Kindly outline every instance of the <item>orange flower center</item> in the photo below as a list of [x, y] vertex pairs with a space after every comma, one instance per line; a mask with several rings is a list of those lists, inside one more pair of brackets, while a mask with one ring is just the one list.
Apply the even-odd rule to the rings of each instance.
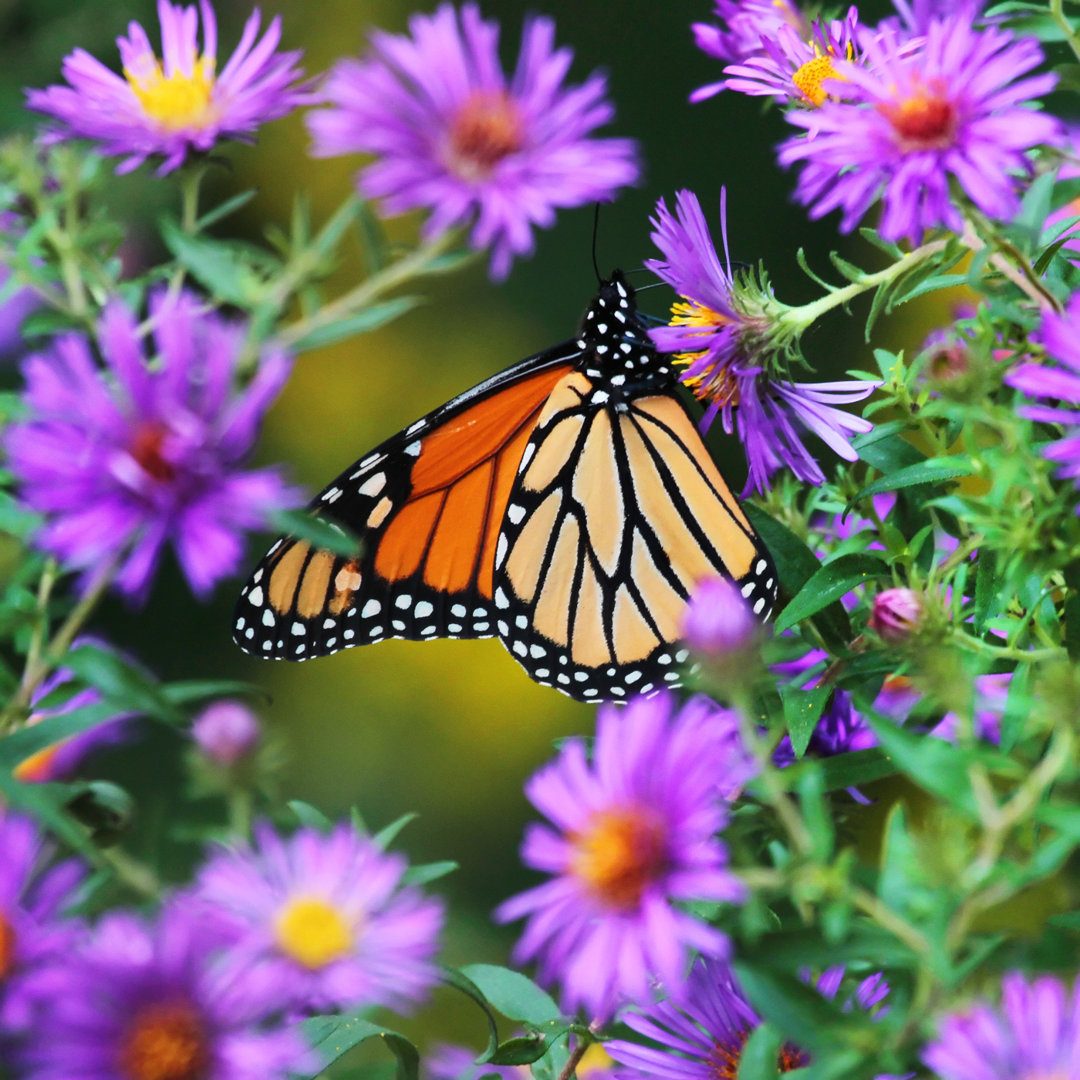
[[631, 910], [639, 904], [644, 889], [664, 871], [668, 864], [663, 825], [654, 815], [645, 810], [635, 808], [601, 812], [595, 815], [585, 831], [573, 838], [574, 851], [571, 860], [571, 869], [593, 895], [608, 907], [620, 910]]
[[[744, 1030], [736, 1035], [732, 1041], [714, 1046], [708, 1060], [708, 1069], [714, 1080], [736, 1080], [742, 1055], [750, 1032]], [[778, 1072], [783, 1073], [789, 1072], [809, 1064], [809, 1056], [791, 1044], [786, 1044], [778, 1051], [777, 1062]]]
[[922, 87], [910, 96], [892, 105], [880, 106], [881, 111], [891, 123], [902, 149], [909, 151], [940, 148], [950, 145], [954, 139], [957, 121], [956, 110], [941, 88]]
[[193, 1007], [185, 1002], [149, 1005], [138, 1012], [125, 1037], [120, 1054], [121, 1071], [126, 1080], [209, 1080], [211, 1061], [204, 1025]]
[[0, 986], [14, 968], [15, 956], [15, 935], [14, 928], [4, 915], [0, 911]]
[[[17, 764], [13, 771], [14, 776], [18, 781], [31, 783], [46, 782], [50, 779], [51, 768], [59, 750], [67, 740], [62, 740], [30, 755]], [[0, 974], [3, 966], [0, 961]]]
[[519, 110], [513, 99], [504, 92], [476, 91], [469, 97], [453, 120], [449, 138], [451, 167], [463, 180], [478, 181], [487, 179], [500, 161], [520, 150], [524, 143], [524, 124]]
[[157, 423], [143, 423], [136, 428], [130, 447], [130, 453], [139, 466], [149, 475], [158, 481], [169, 482], [175, 478], [176, 471], [172, 463], [164, 457], [163, 448], [167, 433], [166, 427]]

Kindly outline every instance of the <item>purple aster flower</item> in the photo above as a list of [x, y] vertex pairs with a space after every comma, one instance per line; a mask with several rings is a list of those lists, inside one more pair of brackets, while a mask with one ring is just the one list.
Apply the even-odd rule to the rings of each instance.
[[[696, 23], [692, 28], [697, 46], [710, 56], [725, 63], [741, 64], [752, 58], [767, 55], [762, 39], [774, 39], [783, 26], [791, 27], [800, 39], [807, 40], [809, 29], [802, 13], [790, 0], [715, 0], [715, 14], [723, 25]], [[711, 97], [725, 88], [728, 81], [723, 80], [698, 89], [691, 96], [691, 101], [696, 102]]]
[[106, 915], [84, 947], [64, 960], [55, 997], [36, 1022], [34, 1036], [22, 1053], [23, 1080], [154, 1080], [173, 1077], [212, 1080], [285, 1080], [289, 1072], [316, 1067], [297, 1029], [282, 1026], [277, 1017], [289, 987], [257, 979], [222, 953], [220, 939], [206, 929], [199, 913], [178, 900], [166, 905], [155, 925], [123, 912]]
[[1024, 406], [1019, 410], [1021, 415], [1036, 421], [1062, 425], [1064, 430], [1063, 436], [1043, 447], [1042, 455], [1059, 465], [1056, 475], [1071, 480], [1080, 488], [1080, 340], [1077, 335], [1080, 330], [1080, 292], [1071, 297], [1063, 314], [1045, 313], [1038, 333], [1032, 337], [1045, 348], [1050, 364], [1023, 363], [1005, 375], [1004, 382], [1032, 397], [1050, 398], [1054, 405]]
[[261, 739], [261, 725], [255, 712], [242, 702], [233, 700], [222, 700], [211, 703], [193, 721], [191, 730], [192, 738], [205, 759], [225, 769], [231, 769], [247, 759], [255, 750]]
[[732, 276], [726, 233], [726, 192], [721, 203], [721, 223], [726, 265], [721, 263], [696, 196], [688, 190], [678, 192], [674, 216], [661, 198], [657, 205], [652, 238], [664, 256], [645, 263], [686, 301], [674, 305], [672, 325], [649, 331], [659, 351], [674, 353], [688, 365], [682, 379], [698, 397], [709, 402], [702, 424], [706, 429], [719, 412], [726, 432], [736, 431], [747, 453], [750, 474], [743, 494], [768, 489], [770, 476], [785, 465], [806, 483], [823, 484], [825, 476], [803, 442], [800, 428], [814, 434], [847, 461], [858, 460], [849, 440], [851, 433], [871, 431], [872, 423], [834, 407], [865, 399], [880, 383], [849, 381], [808, 384], [773, 378], [757, 361], [771, 329], [766, 306], [752, 310], [746, 292]]
[[1080, 1075], [1080, 983], [1068, 990], [1062, 982], [1048, 975], [1029, 979], [1018, 971], [1002, 977], [1002, 1004], [997, 1008], [981, 1003], [943, 1018], [938, 1038], [924, 1049], [923, 1060], [942, 1080], [1014, 1080], [1019, 1077], [1072, 1078]]
[[[626, 1040], [612, 1040], [604, 1045], [616, 1062], [628, 1067], [619, 1074], [626, 1080], [735, 1080], [748, 1035], [761, 1023], [726, 964], [701, 960], [696, 962], [675, 1000], [662, 1001], [641, 1013], [627, 1013], [620, 1018], [624, 1024], [659, 1046], [644, 1045]], [[888, 993], [888, 985], [879, 973], [862, 981], [854, 993], [854, 1003], [868, 1012], [877, 1008]], [[782, 1074], [810, 1064], [810, 1054], [790, 1042], [781, 1047], [776, 1064]], [[846, 969], [842, 966], [825, 971], [817, 982], [817, 989], [829, 1000], [836, 998]]]
[[813, 113], [791, 110], [786, 118], [813, 133], [784, 142], [778, 151], [782, 165], [804, 162], [796, 194], [815, 219], [838, 207], [843, 209], [842, 229], [849, 232], [880, 197], [884, 204], [880, 230], [885, 239], [919, 241], [923, 230], [943, 225], [960, 232], [964, 216], [952, 200], [950, 185], [954, 180], [978, 209], [992, 218], [1009, 221], [1019, 207], [1016, 177], [1031, 174], [1027, 151], [1040, 144], [1061, 142], [1060, 122], [1027, 106], [1055, 86], [1055, 74], [1020, 78], [1043, 61], [1042, 49], [1033, 38], [1014, 39], [1009, 32], [993, 26], [978, 31], [963, 14], [931, 21], [919, 48], [893, 29], [858, 34], [863, 63], [835, 62], [842, 80], [827, 87], [832, 94], [843, 93], [843, 100], [827, 100]]
[[236, 50], [218, 75], [217, 70], [217, 28], [213, 10], [207, 0], [200, 0], [204, 49], [198, 48], [199, 11], [157, 0], [162, 40], [162, 60], [158, 59], [144, 29], [133, 21], [126, 37], [117, 38], [124, 74], [119, 76], [80, 48], [64, 59], [63, 74], [68, 84], [28, 92], [28, 106], [58, 121], [49, 138], [86, 138], [100, 142], [102, 153], [125, 157], [116, 171], [130, 172], [153, 154], [164, 159], [157, 172], [162, 175], [182, 165], [190, 153], [209, 151], [223, 138], [251, 141], [257, 127], [315, 99], [297, 83], [303, 73], [296, 65], [299, 52], [275, 52], [281, 36], [281, 18], [273, 19], [262, 38], [257, 40], [261, 15], [257, 10], [249, 17]]
[[242, 555], [242, 531], [264, 526], [271, 511], [300, 501], [275, 470], [241, 471], [240, 464], [253, 447], [261, 417], [286, 380], [292, 360], [275, 348], [265, 353], [257, 373], [244, 391], [235, 387], [246, 328], [201, 310], [194, 296], [157, 293], [149, 303], [155, 343], [152, 364], [134, 314], [117, 300], [108, 305], [98, 327], [106, 373], [97, 368], [88, 341], [75, 334], [59, 337], [50, 353], [31, 355], [24, 363], [30, 419], [9, 427], [3, 440], [26, 504], [47, 517], [37, 542], [69, 567], [84, 571], [84, 581], [116, 564], [116, 584], [129, 597], [144, 599], [166, 541], [172, 544], [192, 589], [202, 597], [237, 567]]
[[207, 910], [207, 917], [237, 937], [234, 950], [253, 981], [266, 980], [286, 987], [294, 1012], [316, 1012], [383, 1004], [401, 1011], [423, 999], [438, 976], [434, 962], [443, 916], [442, 903], [401, 882], [408, 865], [403, 857], [382, 852], [374, 841], [346, 823], [327, 834], [305, 827], [284, 841], [266, 824], [255, 827], [255, 848], [223, 851], [212, 858], [199, 874], [194, 896]]
[[858, 18], [858, 11], [853, 5], [844, 19], [823, 24], [815, 19], [808, 37], [802, 37], [794, 26], [786, 23], [779, 25], [774, 36], [762, 37], [763, 53], [725, 68], [726, 79], [724, 85], [728, 89], [754, 96], [770, 96], [781, 102], [812, 108], [820, 106], [828, 96], [824, 83], [838, 78], [834, 59], [852, 60], [855, 53], [855, 37]]
[[411, 37], [376, 32], [372, 36], [373, 55], [368, 59], [340, 61], [332, 70], [324, 92], [332, 107], [307, 116], [317, 157], [363, 152], [377, 157], [357, 175], [358, 188], [365, 197], [381, 200], [384, 211], [393, 215], [420, 208], [431, 211], [422, 231], [428, 240], [453, 226], [472, 223], [470, 243], [476, 249], [492, 248], [491, 275], [504, 279], [515, 256], [532, 253], [532, 226], [550, 227], [556, 209], [609, 200], [618, 188], [636, 182], [639, 172], [632, 140], [589, 137], [614, 116], [603, 75], [593, 74], [582, 86], [563, 85], [573, 52], [554, 48], [554, 22], [538, 17], [526, 21], [518, 63], [512, 80], [505, 77], [498, 55], [498, 24], [483, 20], [476, 5], [468, 3], [459, 11], [445, 3], [432, 15], [414, 15], [410, 21]]
[[543, 983], [561, 982], [563, 1007], [572, 1012], [584, 1005], [591, 1017], [607, 1019], [623, 1001], [649, 1002], [655, 980], [674, 985], [680, 980], [688, 948], [722, 958], [731, 948], [725, 934], [674, 906], [673, 902], [698, 900], [740, 903], [746, 889], [727, 868], [727, 850], [716, 834], [728, 820], [718, 784], [730, 785], [732, 774], [745, 781], [751, 770], [747, 755], [733, 735], [733, 715], [700, 698], [677, 710], [673, 696], [663, 692], [651, 697], [636, 697], [623, 709], [610, 705], [599, 708], [591, 761], [580, 738], [566, 741], [558, 758], [527, 782], [526, 796], [553, 824], [529, 826], [521, 853], [526, 865], [553, 875], [550, 881], [505, 902], [496, 912], [497, 921], [529, 919], [514, 955], [520, 961], [537, 960]]
[[0, 1061], [4, 1060], [4, 1045], [9, 1036], [25, 1027], [36, 1003], [48, 990], [49, 980], [43, 976], [43, 970], [52, 958], [67, 954], [81, 926], [76, 921], [61, 918], [64, 909], [70, 906], [83, 875], [83, 868], [74, 859], [48, 866], [52, 850], [31, 820], [0, 805]]
[[971, 23], [980, 15], [986, 0], [909, 0], [892, 0], [898, 13], [901, 23], [911, 35], [926, 35], [932, 20], [936, 18], [946, 18], [960, 13]]

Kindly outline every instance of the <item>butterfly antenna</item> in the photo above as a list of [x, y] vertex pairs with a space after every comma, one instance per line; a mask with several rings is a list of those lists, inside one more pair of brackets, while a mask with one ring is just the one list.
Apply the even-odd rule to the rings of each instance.
[[603, 279], [598, 267], [597, 254], [599, 225], [600, 203], [596, 202], [594, 205], [594, 219], [592, 239], [592, 247], [591, 254], [594, 271], [598, 283], [603, 284]]

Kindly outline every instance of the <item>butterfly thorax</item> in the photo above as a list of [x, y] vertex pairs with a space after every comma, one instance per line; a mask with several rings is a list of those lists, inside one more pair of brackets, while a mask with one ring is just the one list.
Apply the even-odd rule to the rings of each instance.
[[675, 380], [674, 371], [665, 358], [657, 354], [635, 304], [634, 290], [618, 270], [611, 279], [602, 283], [582, 321], [576, 343], [583, 353], [577, 369], [585, 374], [600, 393], [609, 394], [612, 404], [667, 390]]

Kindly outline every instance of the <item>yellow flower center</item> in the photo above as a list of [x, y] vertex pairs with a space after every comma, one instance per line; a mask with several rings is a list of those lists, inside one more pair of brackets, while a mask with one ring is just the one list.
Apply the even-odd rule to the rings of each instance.
[[211, 1059], [203, 1023], [194, 1008], [185, 1002], [150, 1005], [139, 1011], [124, 1037], [120, 1054], [121, 1073], [125, 1080], [209, 1080]]
[[942, 89], [926, 86], [919, 88], [908, 97], [890, 105], [883, 105], [878, 107], [891, 123], [901, 148], [907, 151], [942, 148], [951, 144], [954, 140], [957, 121], [956, 110]]
[[820, 107], [828, 96], [822, 85], [825, 80], [841, 78], [833, 65], [833, 56], [826, 54], [817, 53], [813, 58], [802, 65], [793, 73], [792, 80], [795, 86], [809, 103], [816, 107]]
[[324, 967], [345, 955], [352, 949], [354, 942], [353, 927], [337, 909], [322, 899], [313, 897], [298, 897], [291, 900], [283, 907], [276, 920], [276, 940], [282, 951], [305, 967], [314, 970]]
[[142, 71], [124, 70], [125, 77], [146, 114], [166, 131], [207, 128], [216, 118], [217, 111], [211, 101], [215, 85], [215, 60], [209, 57], [201, 57], [194, 64], [190, 75], [178, 70], [166, 76], [159, 61], [148, 62]]
[[[700, 400], [714, 400], [722, 404], [738, 404], [738, 383], [733, 373], [727, 366], [716, 366], [685, 381]], [[730, 324], [733, 319], [694, 301], [673, 304], [670, 325], [677, 325], [701, 327], [700, 335], [705, 336], [715, 331], [718, 327]], [[677, 353], [673, 358], [678, 363], [689, 364], [701, 356], [700, 352]]]
[[15, 935], [14, 928], [4, 915], [0, 911], [0, 986], [12, 970], [15, 959]]
[[464, 180], [476, 181], [487, 179], [500, 161], [521, 149], [524, 143], [524, 124], [518, 106], [510, 96], [503, 92], [476, 91], [468, 98], [454, 119], [449, 133], [450, 167]]
[[614, 1065], [614, 1061], [606, 1051], [601, 1043], [592, 1043], [585, 1051], [578, 1064], [576, 1071], [578, 1080], [586, 1080], [590, 1077], [598, 1077], [611, 1071]]
[[639, 905], [643, 890], [665, 870], [667, 861], [663, 824], [647, 811], [640, 809], [601, 812], [595, 815], [586, 831], [572, 838], [574, 850], [571, 860], [571, 869], [593, 895], [608, 907], [620, 910], [630, 910]]

